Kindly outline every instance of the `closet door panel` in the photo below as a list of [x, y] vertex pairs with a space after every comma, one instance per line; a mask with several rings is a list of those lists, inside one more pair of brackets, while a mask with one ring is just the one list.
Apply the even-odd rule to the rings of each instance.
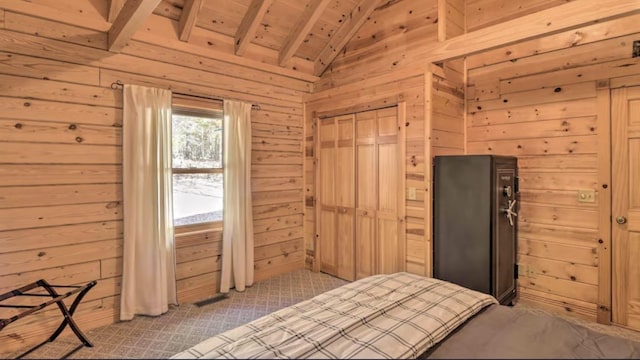
[[398, 134], [397, 113], [397, 107], [391, 107], [393, 108], [382, 109], [377, 111], [378, 127], [378, 135], [381, 137]]
[[398, 235], [399, 229], [397, 219], [383, 216], [379, 216], [378, 221], [378, 246], [379, 250], [378, 263], [378, 273], [387, 274], [402, 271], [402, 262], [400, 257], [399, 250], [401, 245], [398, 241]]
[[386, 171], [380, 171], [378, 175], [378, 180], [379, 186], [378, 190], [379, 198], [379, 211], [382, 213], [397, 215], [399, 204], [399, 196], [402, 195], [398, 193], [399, 187], [399, 176], [398, 172], [392, 170], [398, 162], [398, 148], [397, 144], [385, 144], [379, 145], [378, 158], [378, 165], [380, 169], [390, 169]]
[[377, 129], [377, 122], [376, 111], [367, 111], [367, 112], [356, 113], [356, 136], [357, 142], [366, 139], [373, 139], [376, 137]]
[[404, 252], [400, 234], [400, 207], [403, 203], [403, 191], [400, 187], [401, 181], [398, 169], [401, 160], [400, 155], [397, 115], [397, 108], [378, 110], [377, 165], [379, 169], [390, 169], [386, 171], [379, 171], [377, 175], [378, 193], [377, 245], [379, 250], [378, 259], [378, 273], [392, 273], [404, 270], [403, 261]]
[[356, 233], [356, 278], [358, 279], [375, 274], [377, 273], [376, 266], [376, 241], [376, 225], [375, 212], [363, 211], [358, 211]]
[[354, 149], [351, 147], [341, 147], [336, 150], [336, 160], [334, 166], [336, 170], [335, 177], [336, 205], [344, 207], [353, 208], [355, 207], [355, 176], [353, 156], [354, 156]]
[[317, 222], [318, 226], [318, 242], [320, 266], [321, 271], [337, 276], [338, 272], [338, 252], [337, 223], [336, 218], [337, 214], [336, 199], [336, 170], [335, 165], [337, 157], [336, 152], [337, 128], [334, 118], [329, 119], [323, 119], [319, 121], [319, 165], [318, 170], [319, 174], [318, 195], [318, 203], [317, 205], [319, 210]]
[[360, 210], [371, 210], [375, 211], [377, 207], [378, 190], [376, 184], [377, 176], [375, 156], [375, 147], [372, 145], [358, 145], [357, 154], [357, 208]]
[[358, 146], [357, 144], [356, 205], [357, 220], [356, 235], [356, 278], [362, 278], [376, 273], [375, 262], [375, 241], [376, 235], [375, 226], [377, 203], [377, 190], [376, 181], [377, 173], [375, 157], [375, 146], [370, 144], [360, 145], [362, 140], [359, 135], [357, 138]]
[[337, 120], [338, 134], [336, 156], [336, 161], [334, 165], [336, 169], [335, 178], [335, 187], [337, 211], [337, 237], [338, 259], [338, 277], [348, 280], [355, 280], [355, 182], [354, 115], [339, 117]]
[[320, 206], [336, 206], [335, 193], [335, 170], [334, 165], [336, 161], [336, 151], [332, 148], [323, 148], [320, 150], [319, 173], [320, 173], [319, 196]]
[[338, 233], [337, 237], [338, 261], [337, 276], [344, 279], [352, 281], [355, 280], [355, 246], [354, 235], [355, 231], [354, 226], [354, 213], [353, 209], [339, 208], [337, 216], [337, 229]]
[[380, 273], [390, 273], [404, 270], [404, 230], [404, 220], [401, 216], [404, 203], [403, 179], [401, 174], [403, 157], [398, 119], [398, 106], [320, 120], [318, 129], [319, 153], [317, 186], [319, 190], [318, 227], [320, 235], [318, 248], [320, 252], [321, 270], [348, 280], [353, 280]]
[[321, 271], [338, 276], [338, 262], [337, 235], [336, 231], [337, 227], [336, 218], [336, 214], [334, 209], [327, 210], [326, 208], [320, 209], [319, 234], [321, 234], [319, 243], [320, 253], [320, 267]]

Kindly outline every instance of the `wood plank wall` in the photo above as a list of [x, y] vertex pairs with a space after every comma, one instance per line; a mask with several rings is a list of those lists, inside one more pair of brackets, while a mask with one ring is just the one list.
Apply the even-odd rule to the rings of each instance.
[[[438, 39], [438, 0], [428, 2], [404, 1], [392, 2], [375, 10], [370, 19], [347, 45], [344, 51], [315, 85], [314, 94], [306, 97], [305, 144], [305, 194], [306, 198], [305, 217], [305, 246], [307, 250], [307, 265], [311, 267], [314, 261], [313, 245], [315, 236], [314, 223], [314, 137], [315, 131], [314, 114], [333, 114], [361, 111], [405, 101], [407, 105], [406, 222], [407, 250], [406, 269], [412, 273], [431, 275], [431, 158], [432, 154], [459, 153], [464, 152], [464, 102], [463, 69], [461, 61], [446, 63], [442, 68], [427, 66], [421, 61], [424, 45]], [[458, 34], [464, 21], [462, 0], [446, 0], [448, 11], [445, 16], [451, 19], [451, 27], [443, 32], [452, 36]], [[416, 200], [409, 199], [409, 187], [416, 187]]]
[[500, 23], [519, 17], [556, 6], [561, 5], [574, 0], [465, 0], [467, 18], [466, 31], [469, 32]]
[[[437, 38], [437, 6], [434, 0], [425, 6], [412, 1], [404, 1], [388, 4], [377, 9], [347, 45], [332, 65], [314, 85], [314, 94], [305, 98], [305, 227], [305, 248], [307, 252], [306, 265], [313, 269], [314, 257], [315, 227], [315, 158], [314, 137], [316, 130], [315, 117], [320, 113], [343, 113], [368, 110], [397, 103], [403, 90], [397, 86], [410, 77], [423, 78], [424, 67], [421, 63], [418, 69], [409, 69], [404, 59], [402, 69], [392, 64], [396, 60], [403, 59], [412, 44], [407, 44], [407, 34], [412, 35], [411, 39], [419, 41], [420, 35], [433, 40]], [[407, 172], [416, 174], [416, 179], [424, 179], [424, 138], [417, 142], [407, 138], [407, 151], [412, 152], [408, 159]], [[419, 116], [411, 120], [416, 128], [406, 133], [410, 136], [424, 135], [424, 112]], [[420, 61], [416, 56], [411, 63], [413, 67]], [[424, 93], [424, 83], [416, 86], [422, 88], [419, 92]], [[374, 71], [374, 63], [381, 68]], [[411, 179], [407, 179], [407, 186], [411, 186]], [[418, 238], [423, 239], [424, 235], [417, 234]], [[420, 234], [419, 229], [411, 230]], [[402, 97], [412, 103], [412, 99]], [[424, 209], [423, 204], [416, 209]], [[410, 110], [408, 116], [412, 116]]]
[[[610, 307], [608, 265], [610, 257], [609, 206], [606, 174], [610, 165], [608, 156], [609, 96], [609, 79], [636, 74], [640, 71], [640, 60], [631, 58], [633, 41], [640, 39], [639, 15], [594, 25], [487, 52], [467, 59], [468, 79], [467, 149], [470, 154], [502, 154], [519, 156], [521, 194], [518, 261], [520, 268], [519, 288], [522, 301], [595, 320], [597, 315], [604, 322]], [[577, 190], [591, 190], [597, 194], [595, 203], [578, 203]], [[635, 28], [639, 33], [626, 35]]]
[[[253, 188], [256, 278], [260, 279], [303, 267], [303, 157], [302, 152], [303, 116], [302, 96], [311, 89], [310, 82], [220, 61], [205, 54], [187, 53], [167, 48], [174, 42], [162, 43], [133, 41], [119, 54], [104, 52], [105, 34], [99, 32], [0, 9], [0, 177], [0, 293], [41, 278], [60, 284], [78, 284], [97, 279], [98, 283], [79, 308], [76, 317], [84, 330], [114, 322], [118, 319], [122, 250], [122, 176], [121, 158], [122, 90], [110, 88], [114, 81], [167, 88], [180, 93], [237, 99], [260, 104], [261, 110], [253, 112]], [[220, 240], [220, 229], [199, 229], [177, 236], [178, 287], [180, 302], [188, 302], [208, 297], [217, 292]], [[60, 321], [59, 311], [52, 309], [14, 322], [0, 333], [0, 354], [44, 339]], [[78, 2], [66, 2], [72, 7]]]
[[421, 1], [405, 1], [389, 2], [375, 10], [369, 19], [349, 42], [341, 53], [323, 75], [321, 79], [315, 83], [315, 92], [360, 81], [383, 75], [387, 75], [416, 66], [424, 72], [425, 65], [422, 61], [426, 45], [438, 40], [438, 0], [423, 0]]
[[392, 106], [402, 102], [406, 103], [406, 130], [407, 135], [406, 146], [406, 187], [417, 187], [416, 200], [408, 200], [408, 190], [405, 188], [406, 210], [406, 232], [407, 250], [406, 267], [408, 271], [419, 274], [428, 274], [428, 237], [425, 226], [425, 212], [430, 210], [425, 205], [425, 147], [427, 143], [425, 135], [425, 77], [421, 74], [399, 74], [393, 79], [382, 78], [374, 79], [328, 90], [308, 96], [305, 105], [306, 115], [305, 146], [305, 173], [307, 177], [305, 192], [306, 199], [305, 214], [305, 244], [307, 251], [307, 264], [312, 267], [315, 260], [314, 255], [315, 224], [313, 218], [315, 212], [313, 199], [315, 195], [313, 180], [315, 155], [314, 138], [315, 120], [316, 116], [327, 116], [357, 112]]
[[[455, 155], [464, 154], [465, 143], [464, 134], [465, 130], [464, 121], [464, 85], [457, 80], [457, 71], [445, 66], [446, 69], [425, 74], [425, 152], [424, 157], [427, 161], [425, 165], [422, 184], [413, 184], [419, 187], [418, 196], [423, 202], [422, 207], [424, 211], [422, 217], [407, 218], [407, 224], [420, 221], [424, 228], [424, 239], [419, 239], [424, 243], [423, 248], [425, 266], [424, 271], [425, 275], [431, 276], [433, 260], [432, 253], [432, 208], [433, 194], [431, 190], [432, 184], [433, 157], [440, 155]], [[408, 244], [411, 244], [412, 237], [408, 235]], [[446, 79], [452, 75], [456, 80]], [[413, 255], [408, 250], [408, 259]]]

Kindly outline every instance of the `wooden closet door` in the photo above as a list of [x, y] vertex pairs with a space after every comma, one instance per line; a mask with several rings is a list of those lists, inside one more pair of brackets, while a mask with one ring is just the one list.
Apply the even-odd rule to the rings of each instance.
[[335, 118], [319, 119], [318, 140], [319, 138], [318, 171], [318, 182], [317, 186], [318, 196], [318, 205], [317, 203], [318, 215], [317, 221], [318, 227], [318, 243], [319, 252], [320, 270], [333, 275], [337, 275], [338, 264], [337, 231], [336, 217], [337, 209], [335, 186], [336, 173], [335, 169], [336, 157], [337, 127]]
[[336, 172], [335, 184], [337, 212], [337, 229], [338, 263], [337, 276], [350, 281], [355, 280], [355, 243], [354, 239], [355, 231], [355, 195], [354, 191], [355, 185], [354, 140], [354, 115], [349, 115], [336, 118], [338, 133], [336, 156]]
[[377, 253], [376, 248], [376, 227], [378, 200], [377, 173], [378, 175], [377, 148], [376, 144], [377, 124], [376, 111], [356, 113], [356, 161], [357, 165], [356, 184], [356, 278], [360, 279], [377, 273], [376, 264]]
[[378, 170], [377, 179], [378, 208], [377, 215], [377, 242], [378, 256], [377, 273], [391, 273], [405, 270], [405, 265], [404, 218], [403, 212], [404, 204], [404, 188], [402, 178], [402, 167], [403, 155], [401, 149], [400, 125], [398, 121], [398, 107], [376, 110], [377, 130], [376, 138], [377, 154], [377, 166]]
[[612, 312], [613, 322], [640, 331], [640, 184], [640, 87], [632, 87], [613, 90], [612, 95], [612, 172], [613, 182], [612, 195], [613, 229], [612, 233], [613, 263]]
[[404, 197], [401, 165], [403, 158], [398, 120], [398, 107], [364, 112], [356, 114], [356, 161], [357, 165], [356, 182], [356, 277], [360, 278], [374, 274], [403, 271], [405, 254], [403, 215]]
[[320, 270], [347, 280], [355, 280], [355, 262], [354, 223], [355, 212], [354, 175], [354, 117], [350, 115], [319, 120], [319, 170], [318, 239], [320, 254]]

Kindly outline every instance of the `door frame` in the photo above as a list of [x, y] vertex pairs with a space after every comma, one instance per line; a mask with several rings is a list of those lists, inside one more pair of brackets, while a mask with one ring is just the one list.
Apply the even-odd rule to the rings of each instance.
[[599, 215], [598, 226], [599, 232], [597, 241], [598, 245], [598, 299], [596, 315], [598, 323], [611, 324], [612, 288], [612, 282], [611, 278], [612, 262], [611, 241], [612, 237], [611, 210], [612, 203], [611, 192], [611, 171], [612, 164], [611, 155], [612, 151], [611, 144], [611, 127], [612, 123], [611, 108], [611, 88], [609, 79], [596, 81], [597, 140], [598, 144], [597, 148], [598, 210]]
[[[312, 266], [312, 271], [317, 272], [321, 271], [321, 248], [319, 245], [320, 236], [319, 231], [320, 212], [318, 202], [320, 190], [318, 186], [320, 174], [318, 170], [320, 162], [320, 142], [319, 138], [320, 124], [321, 119], [351, 114], [356, 114], [360, 112], [373, 111], [393, 107], [397, 107], [397, 119], [399, 130], [398, 134], [399, 138], [399, 166], [398, 171], [401, 171], [400, 183], [403, 193], [399, 200], [401, 205], [398, 210], [399, 237], [398, 241], [402, 243], [402, 247], [400, 252], [402, 257], [401, 271], [406, 271], [406, 250], [407, 246], [406, 235], [406, 206], [404, 202], [405, 198], [406, 184], [406, 127], [402, 125], [406, 124], [406, 111], [407, 105], [406, 101], [399, 101], [391, 102], [386, 101], [379, 103], [360, 104], [357, 106], [323, 112], [313, 112], [313, 123], [317, 125], [314, 134], [314, 170], [314, 187], [315, 191], [314, 212], [314, 237], [313, 241], [314, 255], [314, 260]], [[356, 124], [354, 120], [354, 133]]]
[[632, 75], [602, 80], [597, 82], [598, 149], [598, 180], [601, 187], [597, 190], [602, 192], [599, 203], [600, 220], [599, 225], [600, 230], [599, 247], [599, 277], [597, 321], [603, 324], [612, 324], [613, 306], [613, 283], [612, 279], [613, 261], [613, 253], [612, 248], [616, 245], [613, 241], [613, 200], [611, 187], [613, 183], [612, 171], [613, 163], [613, 137], [617, 134], [613, 133], [613, 110], [612, 91], [624, 87], [640, 86], [640, 76]]
[[[611, 79], [610, 85], [611, 93], [611, 131], [610, 137], [611, 155], [611, 164], [610, 168], [612, 169], [614, 165], [613, 152], [613, 139], [617, 135], [613, 130], [613, 125], [616, 120], [613, 116], [614, 101], [613, 92], [615, 90], [633, 87], [640, 88], [640, 76], [636, 75], [637, 76], [629, 76]], [[611, 313], [610, 322], [613, 322], [613, 314], [619, 310], [615, 308], [616, 304], [613, 300], [615, 294], [613, 292], [614, 288], [613, 275], [613, 269], [615, 264], [613, 262], [614, 251], [611, 251], [611, 266], [610, 270], [611, 280], [610, 286], [611, 294]], [[621, 214], [613, 212], [614, 208], [613, 197], [611, 200], [610, 217], [610, 221], [613, 250], [615, 250], [616, 241], [620, 241], [613, 237], [614, 224], [613, 222], [614, 216]], [[626, 327], [623, 324], [615, 323], [615, 325]], [[613, 180], [612, 176], [612, 184], [615, 185]], [[613, 170], [611, 175], [613, 176]], [[623, 215], [627, 216], [629, 215], [625, 214]], [[626, 134], [624, 134], [626, 139]]]

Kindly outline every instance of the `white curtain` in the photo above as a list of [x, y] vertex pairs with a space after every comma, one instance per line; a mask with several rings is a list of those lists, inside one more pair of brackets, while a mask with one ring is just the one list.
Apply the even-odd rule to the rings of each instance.
[[159, 315], [168, 311], [168, 304], [177, 304], [172, 200], [171, 131], [171, 91], [132, 85], [124, 85], [123, 146], [124, 233], [123, 273], [122, 282], [120, 320], [131, 320], [136, 314]]
[[236, 290], [243, 291], [246, 286], [252, 285], [254, 276], [254, 255], [253, 224], [251, 190], [251, 104], [241, 102], [224, 100], [224, 205], [221, 282], [221, 292], [225, 293], [235, 285]]

